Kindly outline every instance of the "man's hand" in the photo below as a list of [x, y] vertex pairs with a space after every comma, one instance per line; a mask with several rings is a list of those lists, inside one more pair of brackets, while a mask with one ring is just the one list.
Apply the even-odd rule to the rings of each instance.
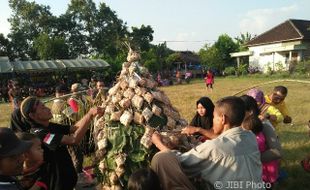
[[151, 140], [152, 138], [152, 143], [161, 151], [171, 150], [165, 145], [164, 145], [161, 139], [161, 135], [157, 132], [154, 132], [152, 135]]
[[158, 132], [154, 132], [152, 135], [151, 139], [153, 143], [153, 144], [158, 145], [156, 144], [161, 143], [161, 136]]
[[96, 115], [101, 116], [104, 114], [104, 109], [100, 107], [94, 107], [90, 109], [88, 113], [92, 116], [95, 117]]
[[181, 130], [181, 134], [191, 135], [196, 133], [200, 130], [199, 129], [198, 127], [188, 126], [186, 127]]
[[283, 120], [283, 123], [291, 123], [292, 122], [292, 118], [289, 116], [285, 116]]

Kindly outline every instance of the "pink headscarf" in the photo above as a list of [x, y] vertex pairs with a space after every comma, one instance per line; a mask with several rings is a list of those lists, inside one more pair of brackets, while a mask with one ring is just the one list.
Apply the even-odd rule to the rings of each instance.
[[254, 88], [250, 90], [247, 92], [247, 96], [248, 95], [254, 98], [257, 102], [258, 103], [262, 104], [261, 105], [265, 104], [265, 101], [264, 94], [261, 90]]

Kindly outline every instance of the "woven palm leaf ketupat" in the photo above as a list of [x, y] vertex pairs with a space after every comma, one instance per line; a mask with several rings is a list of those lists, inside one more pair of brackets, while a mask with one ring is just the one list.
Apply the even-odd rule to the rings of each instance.
[[152, 157], [158, 150], [152, 145], [151, 138], [153, 131], [160, 131], [164, 136], [163, 141], [171, 148], [185, 150], [191, 148], [187, 137], [180, 134], [181, 128], [187, 125], [186, 120], [182, 119], [179, 113], [171, 104], [168, 97], [161, 91], [157, 87], [156, 83], [147, 69], [139, 64], [140, 55], [136, 52], [130, 49], [128, 54], [127, 61], [123, 63], [121, 72], [112, 88], [108, 92], [106, 100], [102, 105], [105, 109], [105, 114], [95, 122], [94, 136], [97, 147], [96, 156], [99, 162], [98, 168], [99, 174], [99, 180], [102, 184], [102, 189], [126, 189], [129, 176], [136, 170], [149, 165]]

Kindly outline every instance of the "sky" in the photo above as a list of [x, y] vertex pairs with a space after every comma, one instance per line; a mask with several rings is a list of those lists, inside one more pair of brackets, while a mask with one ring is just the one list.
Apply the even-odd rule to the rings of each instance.
[[[289, 19], [301, 19], [310, 20], [310, 0], [104, 0], [93, 0], [97, 6], [102, 2], [106, 3], [117, 15], [122, 20], [127, 23], [128, 28], [135, 27], [140, 27], [142, 24], [151, 26], [154, 30], [153, 37], [153, 44], [158, 44], [166, 41], [169, 48], [180, 51], [198, 51], [206, 44], [213, 44], [221, 34], [227, 34], [234, 39], [242, 33], [249, 32], [252, 36], [261, 34], [282, 23]], [[7, 20], [11, 14], [11, 10], [8, 4], [8, 0], [0, 0], [0, 33], [8, 34], [10, 30], [10, 25]], [[38, 4], [49, 5], [53, 14], [57, 16], [65, 13], [68, 4], [71, 0], [35, 0]]]

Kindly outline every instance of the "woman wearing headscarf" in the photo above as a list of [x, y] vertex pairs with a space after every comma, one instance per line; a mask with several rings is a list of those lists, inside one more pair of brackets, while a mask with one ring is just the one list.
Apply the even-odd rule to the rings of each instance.
[[181, 133], [184, 134], [191, 135], [195, 134], [199, 134], [207, 138], [211, 139], [216, 137], [213, 132], [212, 128], [213, 124], [213, 117], [214, 105], [210, 98], [206, 97], [201, 97], [196, 103], [197, 110], [195, 115], [192, 120], [189, 126], [183, 128]]
[[277, 124], [283, 121], [283, 116], [279, 110], [273, 106], [267, 103], [266, 103], [265, 99], [264, 94], [261, 90], [254, 88], [250, 90], [249, 90], [247, 94], [255, 99], [259, 108], [260, 112], [259, 118], [262, 120], [266, 120], [266, 119], [270, 121], [275, 128]]

